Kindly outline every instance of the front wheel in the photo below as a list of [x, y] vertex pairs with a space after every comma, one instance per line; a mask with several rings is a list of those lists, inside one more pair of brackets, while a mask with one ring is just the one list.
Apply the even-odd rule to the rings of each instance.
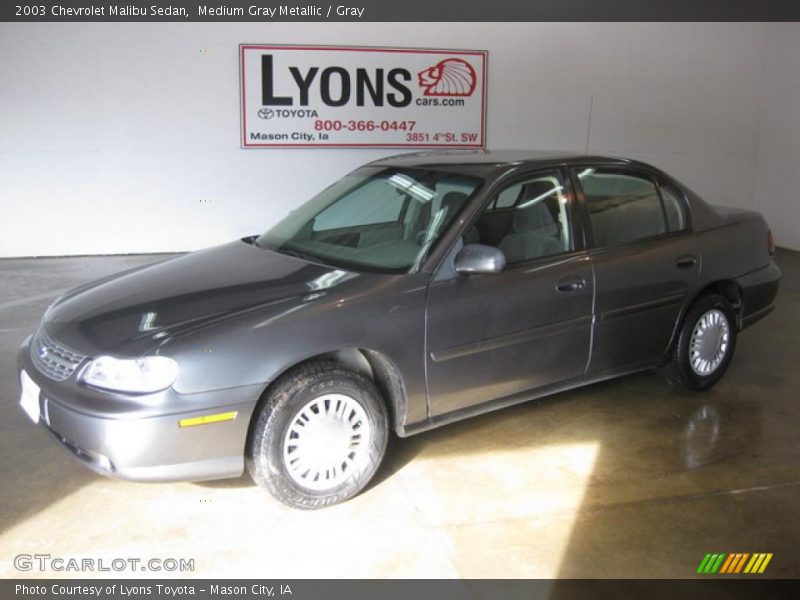
[[725, 297], [717, 294], [711, 294], [699, 297], [687, 312], [669, 362], [665, 369], [665, 373], [671, 384], [695, 390], [709, 389], [722, 377], [733, 356], [736, 340], [736, 327], [734, 313], [730, 303]]
[[295, 370], [279, 381], [255, 417], [247, 450], [247, 468], [253, 480], [283, 503], [296, 508], [313, 509], [340, 503], [358, 494], [375, 474], [384, 454], [388, 438], [388, 421], [385, 407], [374, 384], [362, 375], [345, 369], [334, 363], [314, 363]]

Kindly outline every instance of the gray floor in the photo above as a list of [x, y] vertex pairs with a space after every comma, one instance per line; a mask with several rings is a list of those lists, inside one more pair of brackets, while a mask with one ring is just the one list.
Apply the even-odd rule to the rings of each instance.
[[373, 486], [350, 503], [313, 513], [292, 511], [278, 504], [243, 478], [225, 482], [148, 485], [113, 481], [92, 474], [64, 452], [48, 434], [29, 423], [17, 406], [15, 353], [52, 299], [68, 287], [157, 258], [152, 256], [0, 260], [0, 577], [78, 575], [73, 573], [15, 571], [12, 558], [19, 553], [48, 553], [55, 557], [170, 557], [195, 559], [194, 576], [309, 577], [691, 577], [707, 552], [774, 552], [765, 577], [800, 577], [800, 406], [797, 401], [800, 377], [800, 253], [780, 250], [776, 260], [785, 272], [776, 311], [741, 335], [731, 370], [713, 390], [698, 394], [671, 390], [658, 375], [643, 374], [593, 386], [484, 416], [405, 440], [392, 440], [385, 464]]

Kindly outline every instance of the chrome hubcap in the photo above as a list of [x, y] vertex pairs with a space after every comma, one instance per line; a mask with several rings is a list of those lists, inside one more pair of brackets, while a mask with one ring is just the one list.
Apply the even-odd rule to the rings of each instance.
[[730, 329], [728, 321], [724, 313], [717, 309], [712, 309], [703, 314], [696, 323], [692, 333], [690, 344], [690, 362], [692, 370], [700, 376], [707, 376], [717, 370], [724, 360], [729, 347]]
[[296, 484], [309, 490], [322, 491], [330, 490], [338, 486], [355, 473], [363, 469], [367, 461], [371, 430], [366, 412], [360, 404], [351, 397], [341, 394], [325, 394], [310, 401], [295, 415], [286, 432], [283, 442], [283, 460], [289, 476]]

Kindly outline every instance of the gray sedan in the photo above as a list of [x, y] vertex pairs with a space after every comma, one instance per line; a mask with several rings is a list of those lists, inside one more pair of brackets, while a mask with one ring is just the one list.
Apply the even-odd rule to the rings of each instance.
[[362, 490], [378, 469], [391, 430], [401, 437], [541, 396], [638, 371], [662, 367], [670, 382], [700, 391], [715, 384], [730, 364], [739, 331], [771, 311], [780, 280], [771, 233], [758, 213], [711, 206], [679, 182], [649, 165], [625, 159], [509, 151], [497, 152], [409, 154], [373, 162], [344, 177], [264, 233], [128, 271], [70, 291], [53, 304], [18, 354], [22, 409], [87, 466], [105, 475], [141, 481], [197, 480], [240, 476], [244, 470], [282, 502], [298, 508], [316, 508], [347, 500]]

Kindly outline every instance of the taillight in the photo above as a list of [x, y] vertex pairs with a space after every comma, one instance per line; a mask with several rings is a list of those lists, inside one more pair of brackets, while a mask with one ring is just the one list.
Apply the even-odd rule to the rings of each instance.
[[774, 256], [776, 248], [774, 238], [771, 230], [768, 230], [767, 243], [769, 256]]

